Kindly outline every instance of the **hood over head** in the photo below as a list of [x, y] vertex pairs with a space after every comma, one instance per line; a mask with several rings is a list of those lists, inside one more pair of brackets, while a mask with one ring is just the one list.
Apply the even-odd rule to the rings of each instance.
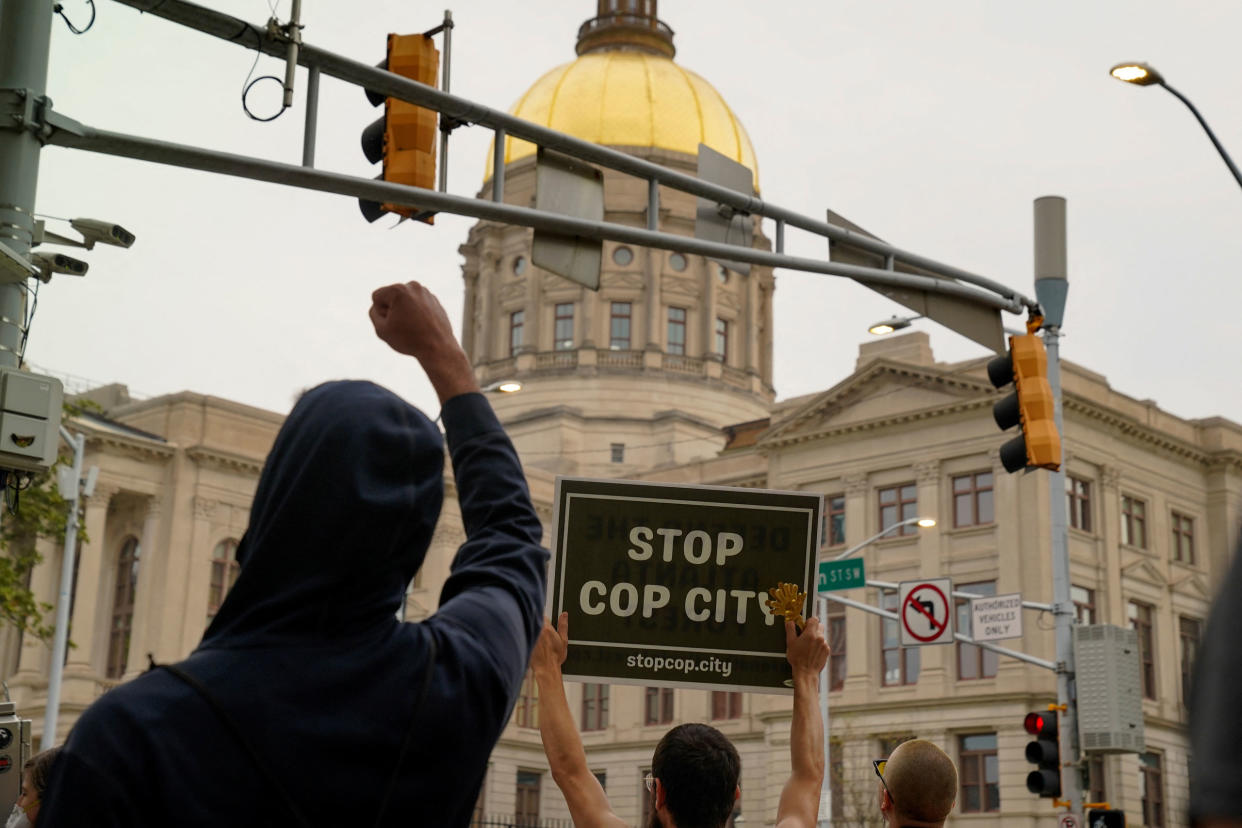
[[267, 458], [252, 505], [249, 526], [238, 547], [239, 576], [205, 634], [201, 647], [243, 646], [348, 635], [393, 621], [409, 582], [423, 562], [441, 507], [443, 496], [443, 441], [439, 430], [424, 414], [391, 392], [367, 381], [336, 381], [316, 386], [301, 397], [282, 427]]

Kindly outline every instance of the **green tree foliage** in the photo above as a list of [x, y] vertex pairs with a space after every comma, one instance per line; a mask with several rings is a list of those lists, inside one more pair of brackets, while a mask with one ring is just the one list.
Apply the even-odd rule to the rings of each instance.
[[[68, 502], [60, 496], [55, 482], [58, 465], [72, 463], [71, 456], [62, 455], [49, 473], [35, 476], [28, 487], [18, 493], [15, 513], [5, 505], [0, 513], [0, 625], [12, 627], [50, 643], [54, 630], [53, 605], [38, 601], [30, 588], [31, 572], [43, 559], [37, 550], [36, 540], [43, 537], [63, 543], [68, 517]], [[66, 402], [62, 413], [65, 420], [88, 410], [100, 410], [92, 403]], [[11, 503], [14, 493], [11, 489], [5, 493], [4, 504]], [[86, 537], [79, 522], [79, 543], [85, 541]]]

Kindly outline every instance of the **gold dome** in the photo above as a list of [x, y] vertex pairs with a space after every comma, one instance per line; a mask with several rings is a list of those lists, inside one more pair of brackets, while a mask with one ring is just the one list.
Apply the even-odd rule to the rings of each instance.
[[[510, 114], [591, 142], [608, 146], [651, 147], [696, 155], [700, 142], [748, 167], [755, 175], [755, 187], [758, 191], [757, 162], [747, 132], [716, 89], [698, 75], [677, 65], [667, 57], [642, 51], [612, 50], [588, 52], [540, 77], [511, 109]], [[536, 154], [535, 144], [506, 136], [505, 164]], [[489, 162], [485, 180], [492, 176]]]

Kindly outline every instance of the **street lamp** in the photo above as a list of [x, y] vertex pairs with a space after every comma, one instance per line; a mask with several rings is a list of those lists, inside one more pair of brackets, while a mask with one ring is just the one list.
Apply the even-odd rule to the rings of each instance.
[[905, 317], [899, 317], [895, 315], [886, 320], [875, 323], [868, 328], [868, 332], [874, 335], [885, 335], [909, 327], [914, 320], [925, 318], [921, 315], [917, 315]]
[[484, 394], [494, 392], [505, 394], [516, 393], [522, 389], [522, 383], [516, 380], [510, 379], [493, 382], [481, 388], [480, 392]]
[[[822, 828], [829, 826], [831, 818], [831, 763], [827, 760], [830, 745], [829, 732], [829, 709], [828, 700], [830, 684], [829, 672], [831, 668], [831, 658], [821, 674], [820, 703], [824, 740], [825, 769], [821, 789], [820, 818], [817, 824]], [[936, 526], [936, 519], [929, 517], [914, 517], [895, 523], [878, 533], [847, 549], [830, 560], [837, 561], [845, 559], [859, 552], [869, 545], [906, 526], [915, 525], [921, 528], [930, 528]], [[828, 634], [828, 598], [816, 594], [816, 603], [821, 627], [826, 637]]]
[[1188, 98], [1166, 83], [1163, 77], [1153, 68], [1143, 63], [1135, 62], [1127, 62], [1114, 65], [1110, 71], [1111, 75], [1121, 81], [1142, 86], [1157, 85], [1162, 87], [1181, 101], [1194, 115], [1210, 139], [1237, 182], [1242, 186], [1242, 174], [1239, 170], [1197, 109]]

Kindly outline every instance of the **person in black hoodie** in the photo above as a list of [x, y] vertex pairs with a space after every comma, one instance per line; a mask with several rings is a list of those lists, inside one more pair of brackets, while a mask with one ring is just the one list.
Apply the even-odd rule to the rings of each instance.
[[440, 432], [428, 418], [387, 390], [366, 382], [330, 382], [310, 390], [298, 401], [276, 438], [257, 486], [247, 530], [237, 550], [241, 573], [196, 650], [179, 664], [158, 666], [99, 698], [77, 721], [52, 772], [53, 797], [42, 805], [40, 828], [75, 826], [462, 826], [468, 823], [491, 751], [510, 714], [541, 623], [547, 554], [516, 453], [482, 394], [439, 301], [413, 281], [376, 290], [370, 315], [378, 336], [398, 352], [417, 357], [439, 396], [465, 533], [435, 614], [417, 624], [395, 620], [407, 585], [422, 563], [441, 508], [443, 448]]

